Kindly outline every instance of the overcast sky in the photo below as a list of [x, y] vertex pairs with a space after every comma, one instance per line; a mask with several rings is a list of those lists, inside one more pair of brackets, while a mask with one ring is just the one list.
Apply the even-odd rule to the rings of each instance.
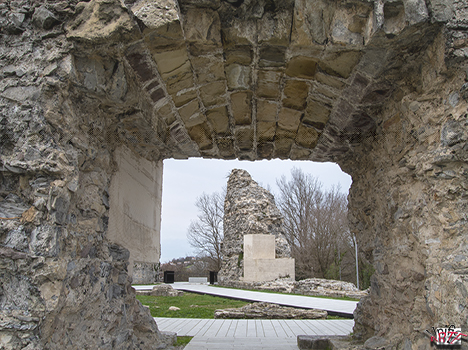
[[238, 161], [210, 160], [198, 158], [193, 158], [188, 160], [178, 160], [168, 159], [164, 161], [161, 237], [161, 263], [167, 262], [174, 258], [194, 255], [194, 251], [188, 243], [186, 235], [189, 224], [192, 220], [196, 220], [197, 212], [195, 205], [196, 198], [204, 192], [208, 194], [219, 191], [227, 184], [227, 179], [232, 169], [237, 168], [247, 170], [255, 181], [264, 187], [269, 185], [274, 195], [278, 190], [275, 181], [283, 175], [290, 179], [290, 172], [293, 167], [301, 168], [305, 173], [310, 173], [322, 183], [327, 190], [333, 185], [340, 185], [343, 192], [348, 193], [352, 181], [350, 176], [345, 173], [335, 163], [319, 163], [307, 161], [274, 160], [268, 161]]

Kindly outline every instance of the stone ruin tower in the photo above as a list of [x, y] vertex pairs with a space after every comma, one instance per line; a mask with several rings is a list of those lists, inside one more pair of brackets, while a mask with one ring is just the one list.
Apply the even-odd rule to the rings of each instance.
[[219, 284], [228, 285], [243, 280], [244, 262], [244, 235], [275, 235], [275, 258], [290, 258], [290, 247], [284, 235], [283, 222], [282, 216], [275, 204], [273, 195], [268, 191], [260, 186], [251, 177], [247, 171], [240, 169], [233, 169], [228, 180], [226, 197], [224, 207], [224, 237], [222, 249], [223, 257], [222, 267], [218, 275]]

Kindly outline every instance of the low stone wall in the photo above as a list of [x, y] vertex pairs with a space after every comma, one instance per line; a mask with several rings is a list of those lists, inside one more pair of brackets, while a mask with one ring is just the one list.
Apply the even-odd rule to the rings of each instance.
[[183, 291], [176, 290], [172, 288], [172, 286], [165, 284], [161, 285], [157, 285], [152, 288], [152, 290], [144, 290], [136, 291], [137, 296], [138, 295], [153, 296], [180, 296], [185, 295]]
[[239, 308], [233, 308], [216, 310], [214, 316], [215, 319], [326, 319], [328, 315], [326, 311], [313, 309], [302, 309], [290, 307], [286, 307], [275, 304], [263, 302], [249, 304]]
[[359, 299], [364, 296], [368, 295], [368, 290], [362, 291], [356, 288], [356, 286], [352, 283], [342, 281], [322, 279], [318, 278], [311, 278], [309, 279], [303, 280], [295, 282], [294, 287], [293, 293], [307, 295], [318, 296], [322, 295], [332, 297], [347, 297]]
[[290, 279], [278, 279], [274, 281], [264, 282], [251, 282], [231, 281], [222, 285], [229, 287], [243, 289], [268, 290], [277, 292], [315, 296], [342, 297], [347, 297], [359, 299], [368, 295], [368, 290], [362, 291], [357, 289], [352, 283], [341, 281], [314, 278], [298, 281], [294, 281]]

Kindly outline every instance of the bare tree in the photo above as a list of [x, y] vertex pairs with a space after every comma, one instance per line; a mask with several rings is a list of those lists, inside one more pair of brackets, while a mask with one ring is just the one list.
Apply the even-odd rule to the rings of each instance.
[[188, 229], [187, 236], [189, 243], [196, 251], [198, 255], [207, 257], [210, 263], [209, 270], [219, 271], [221, 267], [221, 245], [223, 238], [223, 226], [224, 204], [225, 193], [221, 194], [216, 192], [210, 195], [204, 193], [197, 199], [195, 204], [199, 211], [199, 213], [196, 221], [192, 221]]
[[352, 241], [347, 225], [347, 202], [346, 195], [342, 193], [339, 187], [334, 187], [330, 190], [324, 191], [320, 182], [310, 174], [304, 174], [300, 169], [294, 168], [291, 172], [291, 179], [287, 180], [283, 175], [277, 182], [280, 191], [278, 199], [278, 206], [283, 214], [286, 237], [291, 247], [293, 257], [296, 259], [296, 278], [322, 277], [333, 278], [339, 278], [342, 273], [343, 258], [347, 255], [352, 256]]

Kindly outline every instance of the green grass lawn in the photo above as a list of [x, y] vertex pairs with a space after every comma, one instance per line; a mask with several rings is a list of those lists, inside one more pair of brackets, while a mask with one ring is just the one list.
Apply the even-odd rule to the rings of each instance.
[[[151, 314], [154, 317], [194, 318], [203, 318], [214, 319], [214, 312], [216, 309], [231, 308], [237, 308], [249, 304], [248, 302], [230, 299], [207, 295], [203, 295], [194, 293], [184, 292], [184, 296], [174, 297], [167, 297], [145, 296], [137, 295], [137, 299], [143, 304], [149, 306]], [[173, 312], [169, 310], [169, 306], [175, 306], [181, 309]]]
[[176, 346], [185, 346], [190, 342], [193, 337], [191, 336], [177, 336], [177, 341], [175, 345]]
[[[136, 298], [144, 305], [149, 306], [152, 317], [186, 318], [195, 318], [214, 319], [214, 311], [218, 309], [235, 308], [241, 307], [251, 303], [244, 301], [236, 300], [208, 295], [196, 294], [197, 293], [184, 292], [184, 296], [175, 297], [147, 296], [137, 295]], [[327, 319], [348, 319], [341, 317], [328, 315]], [[169, 310], [170, 306], [175, 306], [181, 309], [180, 310], [174, 311]]]

